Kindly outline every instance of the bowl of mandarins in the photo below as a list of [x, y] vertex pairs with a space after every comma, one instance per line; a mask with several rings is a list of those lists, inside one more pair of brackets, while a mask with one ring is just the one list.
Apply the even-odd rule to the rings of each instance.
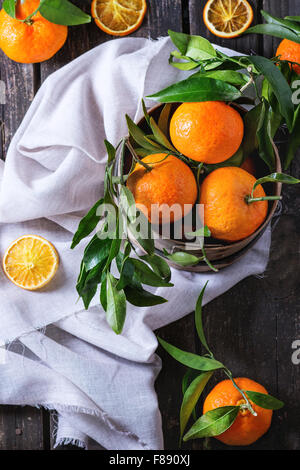
[[[147, 111], [144, 105], [144, 117], [135, 124], [127, 115], [129, 134], [125, 151], [119, 152], [114, 169], [115, 176], [126, 178], [126, 185], [133, 195], [136, 206], [148, 220], [154, 234], [156, 252], [175, 268], [197, 272], [216, 271], [231, 264], [244, 255], [263, 233], [274, 215], [281, 193], [281, 182], [266, 183], [260, 180], [271, 172], [258, 154], [255, 125], [258, 126], [255, 115], [237, 104], [214, 101], [160, 104]], [[272, 141], [276, 173], [281, 173], [281, 165], [277, 147]], [[129, 231], [128, 235], [132, 243], [143, 249], [136, 236]], [[118, 189], [115, 203], [119, 204]]]

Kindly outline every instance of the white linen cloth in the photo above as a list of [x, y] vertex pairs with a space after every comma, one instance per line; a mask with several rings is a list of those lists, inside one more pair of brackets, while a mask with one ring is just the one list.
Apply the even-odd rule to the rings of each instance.
[[161, 366], [160, 360], [155, 354], [157, 343], [153, 330], [176, 320], [192, 311], [201, 288], [209, 280], [204, 299], [205, 304], [247, 276], [264, 272], [267, 263], [271, 236], [269, 230], [244, 257], [233, 265], [216, 274], [195, 274], [172, 269], [173, 288], [158, 288], [155, 293], [169, 299], [168, 303], [155, 307], [139, 309], [129, 306], [123, 334], [118, 337], [107, 325], [104, 314], [96, 296], [89, 311], [84, 310], [80, 300], [77, 304], [76, 281], [85, 242], [74, 250], [70, 250], [71, 239], [81, 217], [102, 195], [104, 169], [106, 160], [104, 138], [115, 144], [126, 134], [125, 112], [135, 120], [141, 116], [141, 98], [187, 75], [167, 65], [169, 54], [173, 47], [167, 37], [154, 42], [146, 39], [127, 38], [110, 41], [88, 52], [53, 74], [42, 85], [11, 143], [5, 164], [0, 165], [1, 182], [0, 205], [0, 250], [1, 256], [11, 241], [24, 234], [35, 233], [48, 239], [58, 248], [61, 264], [55, 279], [43, 291], [27, 292], [14, 286], [0, 270], [0, 306], [1, 328], [0, 338], [9, 350], [0, 368], [0, 403], [41, 406], [58, 411], [59, 417], [56, 443], [74, 442], [88, 448], [88, 437], [107, 449], [163, 449], [161, 418], [153, 385]]

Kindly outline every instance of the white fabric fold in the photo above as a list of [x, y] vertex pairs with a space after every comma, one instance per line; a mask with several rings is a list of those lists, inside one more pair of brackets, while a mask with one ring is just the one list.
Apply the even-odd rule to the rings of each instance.
[[[215, 274], [199, 274], [172, 270], [173, 288], [156, 288], [156, 293], [168, 299], [168, 303], [155, 307], [141, 309], [129, 306], [123, 334], [116, 336], [106, 323], [105, 316], [96, 296], [88, 312], [84, 310], [81, 301], [77, 303], [76, 282], [85, 241], [74, 250], [70, 250], [71, 239], [81, 217], [102, 195], [104, 170], [106, 161], [104, 137], [115, 144], [127, 133], [125, 112], [135, 119], [141, 116], [141, 98], [186, 76], [186, 73], [168, 66], [169, 54], [173, 47], [167, 37], [157, 41], [133, 38], [127, 38], [108, 42], [88, 52], [50, 76], [41, 87], [11, 143], [5, 164], [0, 161], [0, 250], [2, 254], [13, 240], [27, 233], [39, 234], [50, 240], [56, 247], [60, 256], [60, 268], [53, 282], [41, 291], [29, 292], [19, 289], [7, 280], [0, 270], [0, 307], [1, 327], [0, 340], [9, 347], [4, 363], [0, 365], [0, 403], [40, 406], [57, 411], [59, 415], [57, 435], [57, 443], [76, 443], [88, 448], [88, 437], [106, 449], [163, 449], [161, 418], [153, 385], [161, 366], [160, 360], [155, 354], [157, 343], [154, 330], [178, 319], [192, 311], [201, 288], [209, 280], [204, 299], [205, 304], [249, 275], [263, 273], [267, 264], [271, 237], [269, 228], [247, 254], [233, 265]], [[154, 103], [147, 99], [146, 103], [149, 107]]]

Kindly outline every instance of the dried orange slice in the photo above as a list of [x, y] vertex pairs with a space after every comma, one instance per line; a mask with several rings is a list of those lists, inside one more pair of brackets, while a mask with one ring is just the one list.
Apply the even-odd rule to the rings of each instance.
[[238, 36], [244, 32], [251, 24], [253, 20], [253, 10], [247, 0], [209, 0], [204, 7], [203, 16], [204, 22], [209, 31], [219, 37], [226, 38], [233, 38]]
[[14, 241], [8, 248], [3, 259], [3, 269], [8, 278], [16, 285], [24, 289], [31, 290], [35, 290], [44, 286], [54, 277], [59, 265], [59, 257], [57, 251], [51, 243], [42, 237], [35, 235], [25, 235]]
[[141, 25], [147, 9], [146, 0], [93, 0], [91, 8], [92, 15], [98, 27], [105, 32], [111, 35], [118, 36], [125, 36], [137, 30]]

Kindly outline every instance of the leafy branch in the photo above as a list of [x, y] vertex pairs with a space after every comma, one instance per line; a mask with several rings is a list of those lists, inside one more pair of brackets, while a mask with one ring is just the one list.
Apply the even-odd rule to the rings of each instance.
[[[252, 404], [267, 409], [277, 410], [284, 406], [284, 403], [268, 394], [261, 393], [240, 389], [230, 370], [222, 363], [216, 360], [213, 353], [208, 345], [204, 332], [202, 317], [202, 308], [203, 298], [207, 284], [207, 281], [200, 294], [196, 304], [195, 315], [195, 324], [198, 337], [202, 345], [206, 349], [206, 354], [201, 356], [180, 349], [168, 343], [164, 340], [158, 337], [159, 344], [176, 360], [189, 368], [183, 378], [182, 384], [183, 398], [180, 413], [180, 439], [186, 441], [192, 439], [216, 436], [221, 434], [227, 430], [235, 421], [240, 411], [247, 410], [255, 416], [258, 416]], [[238, 390], [241, 395], [241, 399], [239, 405], [235, 406], [226, 406], [217, 408], [206, 413], [197, 419], [196, 416], [196, 407], [205, 387], [213, 375], [216, 370], [222, 370], [225, 374], [232, 382], [234, 387]], [[184, 434], [188, 423], [192, 415], [195, 422], [188, 431]]]
[[[287, 61], [282, 61], [278, 58], [270, 59], [258, 56], [239, 56], [231, 57], [215, 49], [206, 38], [176, 32], [169, 30], [169, 34], [177, 49], [171, 53], [169, 63], [174, 67], [188, 71], [199, 69], [187, 78], [153, 94], [148, 97], [162, 103], [206, 101], [211, 101], [239, 102], [248, 101], [252, 88], [255, 98], [253, 102], [256, 106], [258, 126], [255, 133], [255, 137], [260, 156], [272, 172], [275, 167], [275, 160], [272, 140], [280, 126], [286, 123], [290, 136], [289, 146], [285, 160], [285, 169], [289, 166], [300, 143], [298, 130], [299, 126], [299, 108], [293, 102], [293, 85], [298, 76]], [[293, 34], [293, 40], [299, 43], [300, 17], [287, 18], [282, 20], [263, 12], [265, 17], [271, 24], [255, 26], [246, 32], [260, 32], [260, 27], [271, 26], [271, 32], [276, 28], [281, 28]]]
[[18, 21], [23, 22], [29, 25], [33, 23], [32, 17], [39, 12], [44, 18], [51, 22], [56, 24], [70, 26], [83, 24], [91, 22], [91, 16], [85, 13], [79, 8], [67, 0], [41, 0], [38, 8], [23, 20], [16, 18], [16, 8], [17, 0], [4, 0], [3, 7], [7, 14]]

